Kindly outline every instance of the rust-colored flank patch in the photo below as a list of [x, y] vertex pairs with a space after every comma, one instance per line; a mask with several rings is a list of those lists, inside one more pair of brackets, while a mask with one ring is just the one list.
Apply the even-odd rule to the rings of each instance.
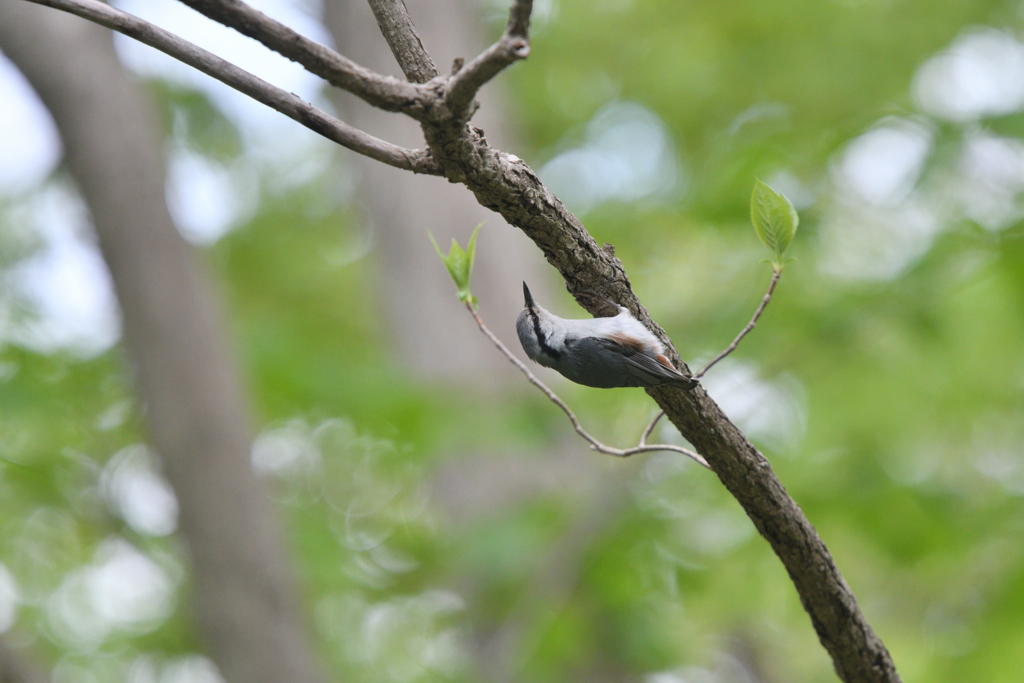
[[670, 369], [675, 370], [674, 366], [670, 362], [664, 355], [660, 354], [656, 356], [656, 360], [666, 367]]
[[640, 341], [634, 338], [621, 334], [612, 334], [608, 336], [622, 346], [633, 350], [638, 353], [642, 353], [646, 350], [644, 344]]

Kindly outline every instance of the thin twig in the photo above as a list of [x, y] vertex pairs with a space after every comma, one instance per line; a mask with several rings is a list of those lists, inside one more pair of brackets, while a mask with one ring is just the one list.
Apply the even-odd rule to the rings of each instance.
[[423, 110], [423, 101], [433, 93], [419, 85], [377, 73], [354, 62], [333, 50], [306, 37], [239, 0], [179, 0], [184, 4], [213, 20], [258, 41], [268, 48], [301, 65], [307, 70], [332, 84], [357, 96], [373, 106], [388, 111], [401, 111], [414, 117]]
[[698, 379], [702, 377], [708, 370], [735, 350], [740, 342], [747, 334], [753, 330], [759, 318], [770, 301], [781, 274], [781, 270], [775, 270], [772, 277], [769, 287], [760, 304], [756, 310], [751, 320], [726, 349], [714, 358], [693, 375], [693, 378]]
[[379, 139], [347, 124], [314, 107], [297, 96], [267, 82], [223, 59], [163, 29], [97, 0], [28, 0], [39, 4], [65, 11], [122, 33], [171, 56], [218, 80], [298, 122], [321, 135], [347, 148], [391, 166], [417, 173], [441, 175], [440, 168], [427, 151], [406, 149]]
[[446, 101], [452, 111], [461, 114], [472, 110], [472, 104], [478, 90], [501, 71], [514, 62], [526, 58], [530, 51], [528, 36], [529, 21], [532, 10], [532, 0], [515, 0], [510, 11], [510, 16], [504, 32], [500, 39], [452, 75], [447, 88]]
[[539, 389], [566, 414], [578, 434], [589, 443], [592, 450], [618, 457], [627, 457], [644, 452], [667, 451], [677, 452], [687, 456], [706, 468], [710, 469], [706, 460], [695, 452], [682, 447], [666, 444], [647, 445], [647, 439], [663, 412], [660, 412], [642, 434], [639, 445], [629, 449], [618, 449], [604, 445], [586, 432], [572, 410], [550, 389], [529, 370], [489, 329], [482, 320], [474, 305], [467, 301], [466, 306], [480, 329], [505, 357], [519, 369], [533, 385]]
[[644, 445], [660, 419], [665, 415], [664, 410], [659, 410], [642, 433], [640, 441], [640, 445]]

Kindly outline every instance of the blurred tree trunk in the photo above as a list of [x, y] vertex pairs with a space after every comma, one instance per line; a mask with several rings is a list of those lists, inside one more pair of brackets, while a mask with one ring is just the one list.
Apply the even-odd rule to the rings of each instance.
[[238, 379], [224, 341], [217, 307], [206, 277], [173, 225], [165, 203], [162, 146], [153, 111], [125, 74], [114, 53], [110, 32], [86, 21], [17, 0], [0, 0], [0, 45], [29, 80], [54, 117], [63, 139], [66, 161], [90, 209], [103, 255], [111, 272], [122, 311], [126, 345], [151, 436], [179, 500], [181, 529], [191, 555], [194, 583], [193, 602], [209, 652], [229, 683], [311, 683], [321, 680], [299, 614], [291, 573], [267, 496], [250, 467], [248, 425]]
[[[537, 283], [541, 300], [551, 300], [542, 293], [551, 277], [531, 242], [521, 231], [510, 228], [501, 216], [480, 206], [472, 193], [439, 177], [417, 176], [358, 155], [348, 155], [358, 174], [358, 199], [373, 235], [380, 265], [380, 297], [394, 340], [394, 349], [419, 377], [468, 380], [478, 385], [525, 384], [513, 378], [511, 367], [485, 340], [454, 295], [454, 286], [428, 240], [428, 230], [446, 252], [452, 236], [464, 244], [473, 228], [483, 221], [472, 285], [485, 319], [507, 322], [497, 332], [511, 339], [514, 319], [523, 305], [521, 282]], [[455, 57], [472, 58], [487, 45], [479, 4], [465, 0], [410, 0], [406, 3], [427, 50], [436, 60], [439, 71], [447, 73]], [[364, 0], [325, 0], [324, 20], [341, 52], [363, 66], [405, 79]], [[334, 88], [333, 95], [347, 122], [388, 141], [414, 148], [423, 148], [423, 136], [416, 122], [372, 108], [348, 94]], [[483, 105], [473, 120], [499, 148], [511, 148], [507, 107], [500, 102], [500, 87], [490, 87], [480, 94]]]
[[20, 653], [13, 651], [5, 640], [0, 639], [0, 683], [48, 683], [49, 677], [31, 663], [25, 660]]

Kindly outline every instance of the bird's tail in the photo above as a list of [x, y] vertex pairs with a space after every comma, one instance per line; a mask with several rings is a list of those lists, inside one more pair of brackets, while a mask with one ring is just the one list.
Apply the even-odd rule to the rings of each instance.
[[671, 386], [686, 390], [693, 390], [699, 383], [699, 379], [692, 377], [686, 377], [666, 383]]

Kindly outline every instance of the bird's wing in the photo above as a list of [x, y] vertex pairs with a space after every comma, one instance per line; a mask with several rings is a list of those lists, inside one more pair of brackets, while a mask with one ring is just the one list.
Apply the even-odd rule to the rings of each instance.
[[670, 384], [686, 388], [694, 386], [697, 381], [677, 371], [664, 356], [653, 357], [639, 349], [639, 345], [620, 343], [618, 339], [594, 338], [603, 348], [621, 355], [624, 361], [629, 374], [636, 379], [638, 386], [650, 386], [664, 384]]

